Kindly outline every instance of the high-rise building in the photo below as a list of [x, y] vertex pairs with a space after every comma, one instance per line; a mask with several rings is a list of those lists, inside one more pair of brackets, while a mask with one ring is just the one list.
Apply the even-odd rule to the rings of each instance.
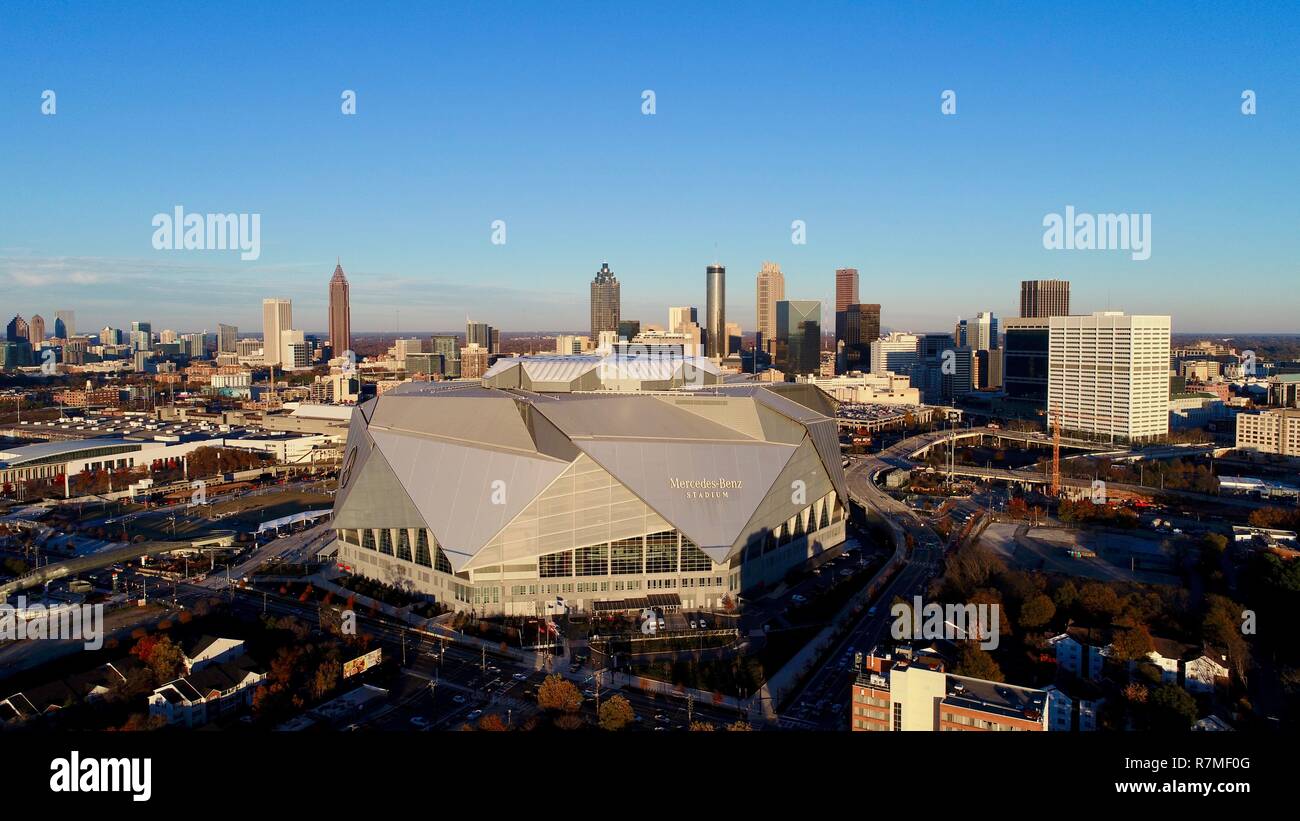
[[618, 330], [618, 336], [620, 340], [630, 340], [636, 336], [641, 332], [641, 324], [639, 320], [620, 320]]
[[1300, 410], [1292, 408], [1282, 408], [1255, 413], [1239, 413], [1236, 417], [1236, 449], [1294, 457], [1300, 456]]
[[481, 347], [490, 354], [492, 343], [493, 329], [488, 323], [480, 322], [467, 321], [466, 345], [477, 345]]
[[911, 386], [920, 390], [923, 401], [930, 404], [938, 404], [952, 397], [953, 376], [956, 370], [956, 354], [954, 341], [951, 334], [930, 333], [917, 338], [917, 360], [911, 370]]
[[707, 333], [706, 356], [717, 359], [724, 358], [727, 354], [725, 309], [725, 267], [719, 264], [713, 264], [706, 267], [706, 313]]
[[263, 335], [264, 365], [282, 365], [282, 357], [281, 333], [292, 327], [291, 300], [279, 298], [265, 298], [263, 302]]
[[1050, 329], [1049, 317], [1033, 318], [1012, 318], [1003, 323], [1004, 338], [1003, 342], [1002, 385], [1008, 398], [1029, 403], [1033, 409], [1046, 411], [1048, 390], [1049, 350]]
[[15, 342], [20, 341], [29, 342], [30, 328], [26, 320], [20, 315], [15, 315], [12, 320], [8, 323], [6, 330], [6, 336], [8, 341]]
[[740, 324], [733, 322], [727, 322], [725, 326], [726, 330], [727, 347], [725, 355], [738, 354], [742, 348], [743, 332]]
[[591, 338], [598, 339], [602, 331], [617, 333], [620, 319], [620, 285], [607, 263], [603, 262], [590, 286]]
[[304, 332], [300, 330], [287, 328], [280, 331], [280, 343], [277, 363], [282, 370], [294, 370], [310, 367], [310, 347], [306, 342]]
[[461, 377], [467, 379], [480, 379], [488, 369], [489, 355], [488, 349], [478, 343], [473, 342], [460, 349], [460, 361]]
[[236, 350], [236, 346], [238, 335], [238, 330], [237, 326], [222, 324], [218, 324], [218, 353], [234, 353]]
[[1169, 433], [1169, 375], [1171, 320], [1169, 316], [1129, 315], [1116, 311], [1102, 311], [1083, 316], [1050, 316], [1047, 414], [1066, 431], [1090, 433], [1128, 441], [1149, 439]]
[[329, 313], [328, 322], [331, 357], [343, 356], [345, 352], [351, 350], [350, 323], [350, 286], [341, 265], [341, 260], [338, 260], [329, 284]]
[[999, 326], [998, 319], [991, 312], [980, 312], [975, 319], [960, 319], [955, 328], [954, 338], [957, 345], [968, 347], [977, 350], [995, 350], [999, 348]]
[[181, 348], [182, 352], [191, 358], [206, 358], [206, 334], [202, 333], [188, 333], [180, 336]]
[[871, 346], [878, 340], [880, 333], [880, 305], [853, 303], [836, 312], [836, 343], [839, 354], [836, 364], [838, 372], [842, 373], [853, 370], [861, 370], [869, 366]]
[[1021, 282], [1020, 305], [1020, 317], [1025, 318], [1038, 318], [1070, 315], [1070, 282], [1063, 280], [1029, 280]]
[[789, 376], [796, 375], [815, 374], [819, 373], [821, 334], [820, 330], [821, 300], [781, 300], [776, 303], [776, 354], [774, 358], [774, 366]]
[[34, 314], [29, 322], [29, 340], [32, 345], [39, 345], [45, 340], [45, 321], [40, 314]]
[[836, 287], [836, 312], [845, 311], [850, 305], [859, 303], [859, 276], [857, 268], [840, 268], [835, 271]]
[[152, 349], [153, 341], [152, 331], [150, 322], [135, 321], [131, 322], [130, 342], [134, 351], [148, 351]]
[[757, 276], [757, 307], [756, 314], [757, 345], [771, 357], [775, 358], [776, 338], [777, 334], [776, 303], [785, 299], [785, 281], [779, 265], [771, 262], [764, 262]]
[[442, 355], [443, 365], [443, 375], [448, 378], [459, 378], [461, 374], [461, 361], [460, 352], [461, 348], [458, 337], [454, 335], [431, 335], [430, 340], [430, 350], [434, 353]]
[[681, 333], [689, 324], [698, 322], [697, 309], [692, 306], [675, 306], [668, 309], [668, 322], [666, 330], [669, 333]]
[[870, 359], [870, 372], [878, 376], [890, 372], [900, 375], [909, 375], [918, 358], [917, 335], [900, 332], [892, 332], [887, 337], [872, 341]]
[[55, 336], [62, 339], [67, 339], [76, 335], [75, 324], [75, 312], [71, 310], [60, 310], [56, 311], [55, 328]]

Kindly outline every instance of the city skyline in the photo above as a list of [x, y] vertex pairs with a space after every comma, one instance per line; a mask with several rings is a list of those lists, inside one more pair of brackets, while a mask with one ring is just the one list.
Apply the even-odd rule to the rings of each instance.
[[[1196, 9], [1175, 38], [1158, 10], [1025, 10], [1017, 20], [949, 6], [918, 11], [812, 8], [793, 37], [783, 19], [759, 11], [730, 33], [722, 10], [698, 10], [702, 22], [685, 33], [642, 11], [611, 27], [604, 10], [573, 26], [525, 9], [484, 19], [463, 10], [414, 11], [402, 30], [383, 27], [359, 12], [323, 9], [312, 35], [278, 39], [228, 32], [203, 9], [178, 24], [175, 42], [194, 41], [161, 76], [153, 59], [124, 50], [109, 79], [85, 46], [88, 30], [13, 9], [0, 52], [10, 147], [0, 164], [14, 196], [0, 232], [0, 282], [44, 314], [75, 290], [83, 328], [128, 321], [131, 307], [146, 304], [166, 324], [199, 328], [223, 321], [253, 328], [256, 302], [268, 291], [289, 295], [322, 331], [328, 304], [317, 280], [333, 255], [349, 257], [354, 329], [453, 328], [465, 314], [491, 316], [502, 329], [581, 328], [590, 267], [604, 258], [620, 273], [623, 316], [647, 319], [669, 304], [704, 304], [698, 269], [716, 258], [745, 280], [768, 258], [782, 265], [789, 295], [833, 305], [835, 268], [857, 267], [862, 300], [884, 305], [889, 328], [941, 328], [976, 309], [1014, 316], [1014, 291], [999, 287], [987, 305], [988, 283], [1070, 278], [1080, 308], [1171, 313], [1182, 330], [1229, 333], [1287, 332], [1295, 328], [1288, 304], [1253, 297], [1294, 281], [1300, 250], [1290, 202], [1300, 168], [1292, 141], [1300, 114], [1286, 59], [1297, 39], [1297, 20], [1284, 10]], [[260, 215], [262, 246], [255, 261], [230, 252], [153, 250], [151, 218], [177, 208]], [[1043, 218], [1069, 209], [1151, 215], [1154, 251], [1144, 262], [1123, 251], [1046, 251]], [[96, 32], [165, 41], [155, 14], [131, 10], [97, 14]], [[695, 53], [744, 55], [751, 43], [780, 39], [790, 59], [780, 66], [746, 59], [703, 73]], [[525, 69], [496, 62], [502, 47], [532, 54], [537, 41], [569, 57]], [[753, 317], [750, 288], [733, 288], [728, 315]], [[218, 73], [199, 68], [228, 53], [237, 39], [244, 60]], [[619, 70], [592, 78], [590, 63], [617, 54]], [[481, 79], [472, 93], [458, 87], [445, 65]], [[59, 93], [56, 116], [39, 113], [43, 88]], [[1243, 89], [1258, 92], [1258, 114], [1240, 112]], [[344, 90], [356, 92], [356, 115], [339, 111]], [[955, 115], [940, 112], [946, 89], [958, 95]], [[319, 44], [342, 38], [350, 44], [346, 58]], [[1124, 70], [1095, 74], [1102, 58], [1119, 59]], [[806, 224], [806, 245], [790, 242], [795, 220]], [[485, 143], [479, 123], [490, 114], [498, 128]], [[641, 113], [645, 90], [655, 91], [655, 114]], [[897, 42], [922, 51], [900, 62]], [[142, 141], [129, 127], [146, 123], [152, 136]], [[178, 102], [156, 118], [159, 99]]]

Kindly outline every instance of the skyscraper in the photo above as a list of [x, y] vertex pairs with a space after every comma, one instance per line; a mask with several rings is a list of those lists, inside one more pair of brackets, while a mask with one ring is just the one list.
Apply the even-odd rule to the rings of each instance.
[[880, 334], [880, 305], [853, 303], [836, 312], [836, 339], [837, 351], [842, 344], [842, 358], [837, 359], [837, 369], [841, 372], [867, 369], [871, 360], [871, 346], [876, 343]]
[[707, 339], [706, 355], [712, 358], [721, 358], [727, 356], [727, 346], [725, 312], [725, 267], [719, 264], [713, 264], [706, 267], [706, 286], [707, 290], [706, 303]]
[[153, 342], [152, 333], [151, 322], [139, 321], [133, 321], [131, 325], [130, 340], [133, 350], [138, 351], [148, 351], [152, 349]]
[[958, 322], [955, 328], [954, 338], [958, 347], [963, 346], [978, 350], [995, 350], [999, 348], [999, 328], [998, 319], [991, 312], [979, 312], [974, 320], [963, 319]]
[[60, 310], [56, 311], [55, 330], [55, 336], [64, 339], [69, 338], [76, 335], [75, 324], [75, 312], [71, 310]]
[[759, 346], [771, 356], [775, 357], [777, 328], [776, 311], [776, 303], [785, 299], [784, 277], [779, 266], [771, 262], [764, 262], [757, 278], [757, 308], [756, 325]]
[[1141, 440], [1166, 435], [1169, 429], [1169, 376], [1171, 317], [1129, 315], [1111, 310], [1084, 316], [1052, 316], [1049, 321], [1048, 415], [1065, 430], [1095, 433], [1125, 440]]
[[1064, 280], [1030, 280], [1021, 282], [1020, 313], [1021, 318], [1036, 318], [1056, 316], [1067, 316], [1070, 312], [1070, 283]]
[[222, 324], [218, 324], [218, 353], [235, 353], [238, 334], [238, 330], [237, 326]]
[[329, 337], [332, 357], [343, 356], [345, 351], [351, 350], [350, 327], [350, 287], [339, 260], [329, 284]]
[[291, 300], [279, 298], [265, 298], [263, 302], [263, 362], [268, 365], [281, 365], [281, 354], [282, 348], [281, 333], [292, 327]]
[[818, 374], [820, 366], [820, 336], [821, 300], [780, 300], [775, 304], [776, 320], [776, 329], [774, 366], [789, 375]]
[[40, 314], [34, 314], [29, 323], [29, 341], [34, 345], [38, 345], [45, 340], [45, 321]]
[[1033, 318], [1015, 318], [1007, 320], [1004, 327], [1005, 339], [1003, 354], [1002, 382], [1008, 398], [1029, 403], [1035, 409], [1046, 410], [1048, 387], [1050, 318], [1037, 317]]
[[691, 323], [696, 323], [698, 320], [696, 307], [691, 306], [674, 306], [668, 308], [668, 316], [667, 333], [680, 333]]
[[6, 330], [7, 340], [12, 342], [21, 341], [29, 341], [30, 330], [27, 321], [19, 315], [15, 315], [13, 319], [8, 323]]
[[591, 336], [593, 340], [598, 339], [601, 332], [613, 332], [616, 336], [620, 317], [620, 285], [606, 262], [604, 262], [590, 285]]
[[836, 313], [846, 310], [848, 306], [859, 302], [859, 277], [857, 268], [840, 268], [835, 271], [836, 283]]
[[478, 345], [486, 352], [491, 353], [493, 333], [493, 329], [488, 323], [480, 322], [475, 322], [467, 320], [466, 345]]

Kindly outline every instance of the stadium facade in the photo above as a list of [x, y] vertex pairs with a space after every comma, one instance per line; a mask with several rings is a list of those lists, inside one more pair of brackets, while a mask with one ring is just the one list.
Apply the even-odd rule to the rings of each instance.
[[[716, 384], [684, 390], [620, 389], [589, 390], [592, 364], [576, 357], [567, 363], [504, 359], [482, 381], [407, 383], [354, 409], [334, 509], [339, 563], [355, 573], [431, 595], [454, 609], [482, 614], [534, 615], [557, 605], [587, 611], [622, 610], [645, 606], [717, 607], [758, 585], [775, 583], [790, 569], [845, 540], [846, 491], [831, 398], [811, 385]], [[662, 384], [661, 374], [649, 373], [645, 384]], [[680, 373], [680, 362], [666, 373]]]

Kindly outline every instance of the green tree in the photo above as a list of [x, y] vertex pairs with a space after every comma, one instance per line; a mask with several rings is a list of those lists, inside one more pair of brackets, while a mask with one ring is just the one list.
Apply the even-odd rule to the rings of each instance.
[[1021, 608], [1019, 619], [1022, 626], [1026, 629], [1040, 629], [1047, 625], [1056, 615], [1056, 606], [1048, 596], [1041, 592], [1027, 599]]
[[1187, 730], [1196, 720], [1198, 713], [1196, 702], [1192, 696], [1176, 684], [1166, 684], [1151, 691], [1148, 700], [1152, 728], [1163, 730]]
[[954, 672], [959, 675], [997, 682], [1003, 682], [1005, 677], [997, 663], [990, 654], [984, 651], [972, 642], [963, 642]]

